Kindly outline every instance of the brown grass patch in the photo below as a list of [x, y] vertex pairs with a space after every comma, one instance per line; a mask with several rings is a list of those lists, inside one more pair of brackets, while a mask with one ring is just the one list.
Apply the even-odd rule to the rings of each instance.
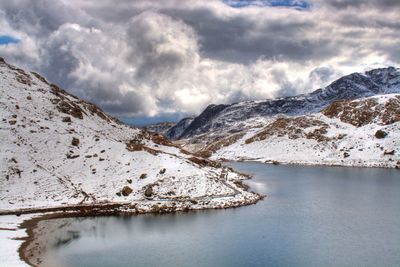
[[153, 155], [157, 155], [161, 152], [159, 151], [148, 147], [143, 144], [140, 143], [136, 140], [130, 140], [126, 145], [126, 149], [131, 152], [140, 151], [145, 151]]
[[339, 118], [343, 122], [351, 124], [357, 127], [360, 127], [372, 123], [373, 121], [377, 121], [385, 125], [388, 125], [400, 121], [400, 98], [397, 96], [388, 100], [384, 105], [380, 104], [374, 99], [356, 100], [358, 101], [345, 100], [337, 101], [333, 103], [321, 112], [325, 115], [330, 118]]
[[244, 133], [238, 133], [221, 139], [214, 142], [202, 149], [196, 152], [195, 155], [208, 158], [209, 157], [215, 152], [222, 148], [230, 145], [236, 142], [246, 134]]
[[[323, 135], [327, 132], [326, 130], [329, 126], [325, 123], [319, 120], [314, 119], [305, 117], [297, 117], [295, 118], [278, 118], [273, 122], [269, 124], [261, 131], [249, 139], [245, 140], [245, 144], [249, 144], [258, 141], [264, 140], [273, 136], [282, 137], [287, 135], [289, 139], [297, 139], [302, 137], [309, 139], [314, 139], [318, 141], [325, 141], [330, 140]], [[306, 133], [303, 130], [312, 127], [319, 127], [312, 132]]]
[[214, 161], [209, 160], [204, 158], [194, 157], [189, 157], [188, 160], [198, 165], [203, 167], [205, 166], [214, 167], [218, 168], [221, 167], [221, 163]]

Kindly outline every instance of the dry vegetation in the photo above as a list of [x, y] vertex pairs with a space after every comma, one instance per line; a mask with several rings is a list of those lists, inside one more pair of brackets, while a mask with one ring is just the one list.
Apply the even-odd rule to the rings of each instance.
[[218, 140], [212, 143], [204, 148], [200, 150], [195, 153], [197, 156], [204, 157], [209, 157], [215, 152], [223, 147], [224, 147], [228, 146], [236, 142], [246, 134], [244, 133], [239, 133], [224, 138], [220, 140]]
[[[318, 141], [326, 141], [330, 139], [323, 135], [327, 132], [326, 130], [329, 126], [325, 123], [319, 120], [302, 117], [298, 117], [294, 118], [278, 118], [273, 122], [269, 124], [261, 131], [249, 139], [245, 140], [245, 143], [248, 144], [258, 141], [264, 140], [273, 136], [282, 137], [287, 135], [289, 139], [296, 139], [301, 138], [314, 139]], [[311, 127], [317, 127], [312, 131], [306, 132], [303, 130]]]
[[396, 96], [385, 103], [385, 105], [380, 104], [374, 99], [359, 100], [355, 101], [347, 100], [336, 101], [321, 112], [325, 115], [330, 118], [339, 118], [343, 122], [351, 124], [357, 127], [360, 127], [371, 123], [375, 121], [387, 125], [400, 121], [400, 97]]

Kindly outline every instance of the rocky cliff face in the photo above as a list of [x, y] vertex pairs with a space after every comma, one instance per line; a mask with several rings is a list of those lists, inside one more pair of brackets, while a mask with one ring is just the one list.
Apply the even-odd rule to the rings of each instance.
[[[180, 123], [168, 131], [166, 135], [172, 139], [185, 139], [211, 132], [231, 131], [235, 131], [235, 126], [239, 126], [242, 122], [261, 117], [271, 117], [280, 114], [294, 116], [314, 113], [320, 111], [335, 101], [340, 100], [349, 100], [381, 94], [396, 93], [400, 92], [400, 70], [392, 67], [377, 69], [369, 71], [365, 73], [354, 73], [343, 77], [335, 81], [327, 87], [319, 89], [309, 94], [283, 98], [261, 101], [250, 101], [237, 103], [229, 105], [211, 105], [204, 110], [199, 116], [194, 118], [190, 123], [183, 123], [187, 127], [183, 127]], [[176, 130], [179, 124], [179, 131]]]
[[81, 100], [50, 83], [40, 75], [17, 68], [0, 59], [0, 137], [2, 141], [0, 145], [0, 214], [16, 213], [34, 210], [65, 209], [100, 206], [99, 210], [107, 206], [130, 212], [164, 211], [235, 206], [255, 202], [259, 197], [240, 188], [234, 182], [244, 178], [229, 170], [219, 167], [217, 163], [200, 159], [176, 147], [163, 136], [127, 126], [110, 116], [94, 105]]

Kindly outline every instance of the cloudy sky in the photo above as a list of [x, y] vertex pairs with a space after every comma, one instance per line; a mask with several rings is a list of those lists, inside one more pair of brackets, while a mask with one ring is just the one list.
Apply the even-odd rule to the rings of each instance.
[[400, 66], [400, 0], [270, 0], [250, 1], [228, 0], [161, 0], [157, 1], [123, 0], [0, 0], [0, 55], [10, 62], [40, 72], [51, 81], [80, 97], [100, 105], [105, 110], [119, 117], [137, 117], [174, 118], [198, 113], [210, 103], [229, 103], [244, 100], [260, 99], [291, 95], [311, 91], [325, 85], [344, 74], [390, 65]]

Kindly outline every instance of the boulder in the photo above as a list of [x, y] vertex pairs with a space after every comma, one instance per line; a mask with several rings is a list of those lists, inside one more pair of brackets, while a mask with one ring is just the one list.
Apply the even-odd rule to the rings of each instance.
[[71, 122], [71, 117], [67, 116], [62, 118], [62, 122]]
[[73, 137], [71, 144], [74, 146], [78, 146], [80, 142], [81, 141], [77, 138]]
[[375, 137], [379, 139], [383, 139], [384, 138], [388, 135], [385, 131], [381, 130], [379, 130], [375, 133]]
[[121, 191], [122, 195], [125, 196], [129, 196], [133, 191], [133, 189], [128, 186], [124, 186], [122, 190]]
[[144, 193], [145, 196], [147, 197], [151, 197], [153, 194], [153, 190], [151, 186], [150, 186], [148, 187], [147, 187]]

